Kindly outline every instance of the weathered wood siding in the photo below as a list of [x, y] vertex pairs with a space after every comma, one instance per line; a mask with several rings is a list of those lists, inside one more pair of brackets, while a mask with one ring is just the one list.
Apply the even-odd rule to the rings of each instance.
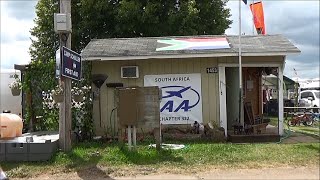
[[[219, 124], [220, 109], [219, 106], [219, 80], [218, 73], [212, 73], [208, 74], [205, 69], [208, 67], [217, 67], [220, 63], [224, 64], [231, 63], [238, 63], [238, 57], [221, 57], [217, 58], [204, 58], [182, 59], [160, 59], [138, 60], [105, 61], [93, 61], [92, 72], [94, 74], [107, 74], [108, 76], [107, 83], [123, 83], [125, 87], [134, 86], [143, 86], [144, 76], [147, 75], [170, 74], [178, 74], [201, 73], [202, 94], [203, 122], [206, 123], [210, 122]], [[115, 111], [111, 114], [112, 109], [116, 107], [114, 93], [114, 88], [107, 88], [105, 84], [101, 87], [101, 126], [100, 128], [99, 109], [99, 99], [94, 99], [93, 116], [97, 135], [101, 135], [113, 129], [113, 133], [118, 128], [115, 121], [117, 112]], [[282, 64], [284, 60], [282, 56], [269, 56], [267, 57], [243, 57], [242, 59], [244, 64]], [[139, 78], [135, 79], [121, 79], [120, 72], [121, 66], [129, 66], [131, 65], [135, 65], [139, 67]]]
[[[197, 59], [162, 59], [140, 60], [118, 61], [97, 61], [93, 62], [93, 74], [98, 74], [100, 73], [108, 75], [107, 83], [123, 83], [125, 87], [132, 86], [143, 86], [144, 76], [147, 75], [170, 74], [178, 74], [201, 73], [202, 96], [203, 118], [203, 123], [214, 122], [219, 123], [219, 112], [218, 73], [212, 73], [208, 74], [206, 71], [206, 67], [218, 67], [218, 58], [199, 58]], [[105, 84], [101, 88], [101, 111], [102, 109], [101, 117], [102, 125], [100, 128], [99, 109], [99, 99], [94, 99], [93, 115], [97, 134], [105, 134], [108, 129], [110, 133], [110, 120], [112, 125], [112, 129], [118, 129], [117, 124], [115, 121], [116, 111], [111, 115], [112, 109], [116, 106], [114, 96], [114, 88], [107, 88]], [[122, 79], [120, 75], [120, 66], [135, 65], [139, 67], [139, 78], [135, 79]]]

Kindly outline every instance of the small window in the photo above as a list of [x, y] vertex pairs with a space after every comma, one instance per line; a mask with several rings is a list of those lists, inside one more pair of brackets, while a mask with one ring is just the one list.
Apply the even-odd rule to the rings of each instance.
[[139, 75], [138, 66], [125, 66], [121, 67], [121, 78], [139, 78]]

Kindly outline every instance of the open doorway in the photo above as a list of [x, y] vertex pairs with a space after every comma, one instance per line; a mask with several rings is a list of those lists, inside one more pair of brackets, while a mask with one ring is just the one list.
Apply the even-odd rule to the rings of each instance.
[[232, 130], [233, 129], [232, 125], [236, 123], [239, 118], [238, 119], [239, 113], [239, 68], [237, 67], [226, 67], [225, 71], [226, 79], [226, 98], [227, 122], [227, 128], [228, 130]]
[[244, 131], [252, 131], [244, 133], [247, 135], [258, 134], [278, 134], [278, 117], [271, 119], [268, 115], [263, 112], [263, 101], [264, 97], [262, 79], [262, 75], [266, 68], [256, 67], [243, 67], [242, 72], [243, 101], [242, 116], [241, 121], [239, 121], [239, 67], [225, 67], [226, 103], [226, 108], [227, 130], [232, 133], [234, 133], [234, 125], [241, 124]]

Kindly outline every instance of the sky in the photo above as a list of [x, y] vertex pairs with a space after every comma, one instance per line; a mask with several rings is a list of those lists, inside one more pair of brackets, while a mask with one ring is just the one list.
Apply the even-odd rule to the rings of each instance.
[[[293, 55], [287, 56], [284, 74], [291, 78], [296, 77], [293, 70], [294, 67], [299, 78], [304, 79], [310, 79], [319, 78], [320, 74], [319, 53], [319, 0], [306, 0], [302, 1], [296, 0], [285, 1], [281, 0], [263, 0], [264, 11], [266, 30], [267, 34], [281, 34], [288, 38], [290, 41], [302, 51], [300, 55]], [[35, 25], [33, 21], [35, 17], [35, 6], [38, 0], [0, 0], [1, 14], [1, 24], [0, 28], [1, 34], [1, 64], [1, 72], [5, 69], [13, 69], [14, 64], [26, 64], [30, 61], [29, 48], [31, 44], [30, 35], [30, 29]], [[253, 35], [253, 24], [251, 12], [248, 5], [241, 3], [242, 21], [242, 33], [249, 35]], [[239, 5], [238, 0], [230, 0], [227, 4], [231, 11], [233, 23], [230, 28], [226, 30], [226, 34], [231, 35], [238, 35], [238, 21]], [[248, 0], [248, 3], [252, 3], [254, 0]]]

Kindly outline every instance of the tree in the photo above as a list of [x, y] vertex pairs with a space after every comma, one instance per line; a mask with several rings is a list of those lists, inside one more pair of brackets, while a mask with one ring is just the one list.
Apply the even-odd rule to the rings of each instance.
[[[98, 0], [93, 3], [89, 3], [84, 0], [82, 2], [82, 15], [84, 15], [88, 18], [81, 19], [83, 24], [90, 24], [91, 33], [85, 33], [87, 37], [96, 38], [121, 37], [159, 36], [180, 35], [194, 35], [217, 34], [223, 34], [232, 22], [228, 19], [230, 16], [230, 10], [225, 7], [227, 1], [217, 0], [178, 0], [174, 1], [170, 0], [132, 0], [110, 1], [107, 3], [101, 0]], [[95, 17], [97, 17], [95, 22], [91, 20]], [[92, 11], [93, 8], [97, 11]]]
[[32, 61], [37, 60], [39, 60], [43, 62], [47, 62], [54, 58], [55, 56], [55, 51], [58, 47], [59, 45], [58, 36], [54, 31], [53, 13], [58, 12], [58, 5], [57, 0], [39, 0], [39, 1], [36, 6], [36, 13], [37, 17], [34, 21], [36, 25], [36, 26], [32, 28], [30, 32], [31, 34], [34, 38], [31, 38], [32, 43], [30, 48], [29, 48]]
[[[91, 39], [96, 38], [132, 37], [151, 36], [191, 35], [218, 35], [224, 33], [231, 23], [230, 16], [230, 9], [225, 7], [227, 1], [223, 0], [134, 0], [111, 0], [107, 1], [103, 0], [72, 0], [72, 21], [73, 25], [72, 40], [72, 49], [78, 52], [82, 50]], [[35, 20], [36, 26], [31, 29], [31, 34], [37, 39], [33, 39], [30, 51], [32, 59], [40, 59], [44, 61], [54, 57], [54, 53], [58, 46], [58, 37], [53, 30], [53, 13], [58, 11], [58, 0], [39, 0], [36, 9], [37, 18]]]

